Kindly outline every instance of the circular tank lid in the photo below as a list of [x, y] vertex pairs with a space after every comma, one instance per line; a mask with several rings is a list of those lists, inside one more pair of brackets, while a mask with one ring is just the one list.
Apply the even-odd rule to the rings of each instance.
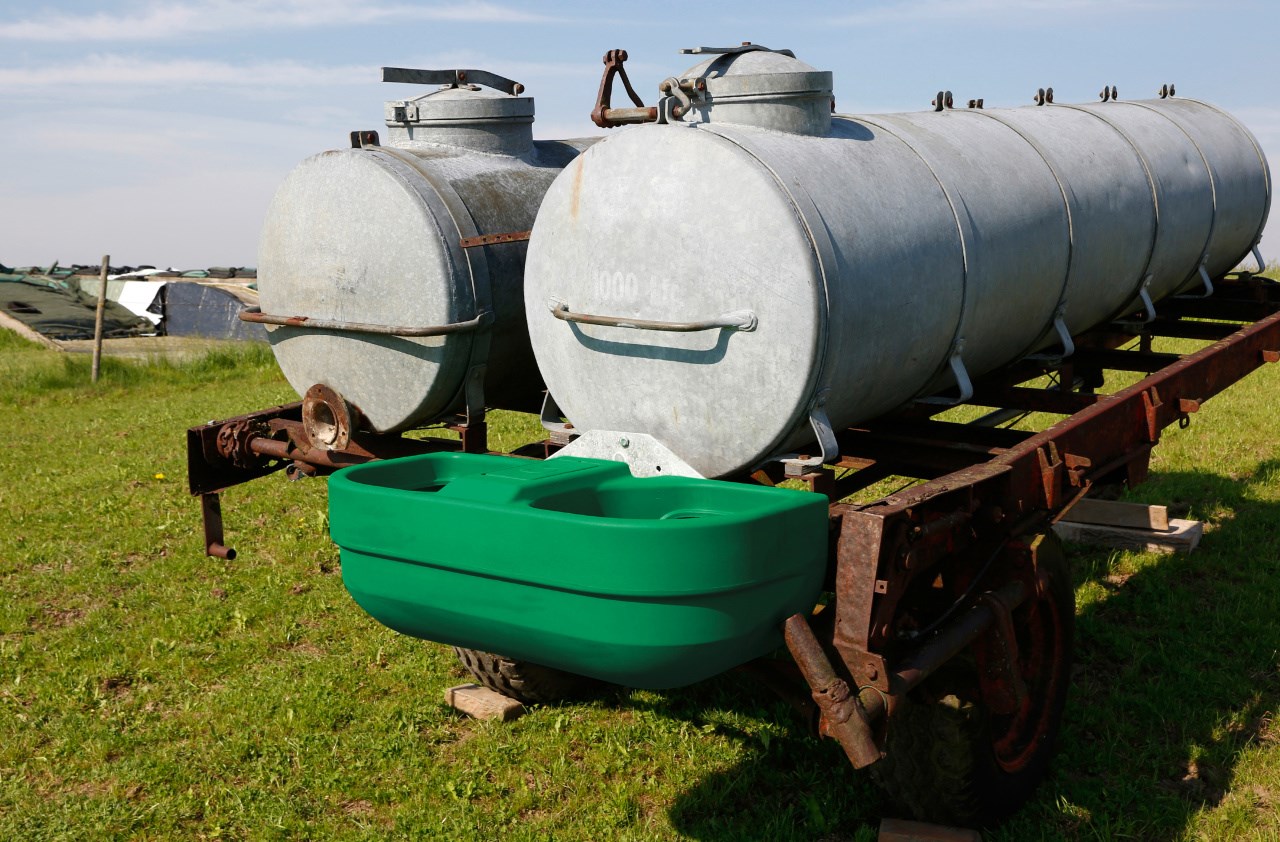
[[409, 99], [390, 101], [386, 104], [387, 125], [429, 125], [442, 123], [511, 121], [516, 122], [530, 122], [535, 114], [533, 97], [515, 96], [470, 85], [457, 86], [448, 85], [430, 93]]
[[754, 44], [745, 44], [734, 48], [711, 48], [701, 47], [684, 51], [688, 54], [712, 54], [708, 58], [679, 75], [681, 80], [703, 80], [707, 94], [710, 100], [766, 97], [828, 95], [832, 92], [832, 75], [830, 71], [821, 71], [794, 57], [789, 50], [775, 51]]

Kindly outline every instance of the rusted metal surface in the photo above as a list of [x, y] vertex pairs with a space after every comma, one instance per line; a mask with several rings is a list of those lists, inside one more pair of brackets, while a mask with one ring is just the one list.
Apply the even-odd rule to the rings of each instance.
[[206, 555], [227, 560], [234, 560], [237, 554], [233, 548], [225, 546], [224, 542], [223, 525], [219, 494], [215, 492], [208, 492], [200, 495], [202, 508], [202, 518]]
[[[627, 51], [620, 49], [607, 51], [603, 58], [605, 69], [601, 82], [596, 102], [591, 114], [592, 122], [603, 129], [638, 123], [653, 122], [658, 119], [658, 111], [656, 107], [645, 106], [643, 101], [635, 91], [627, 75], [624, 64], [628, 57]], [[611, 103], [612, 90], [615, 79], [621, 80], [627, 94], [636, 107], [633, 108], [612, 108]]]
[[260, 458], [249, 449], [250, 437], [242, 431], [256, 429], [269, 431], [271, 423], [278, 420], [292, 420], [300, 423], [301, 403], [294, 403], [187, 429], [187, 467], [189, 491], [194, 495], [221, 490], [269, 474], [284, 467]]
[[459, 242], [460, 247], [464, 249], [515, 242], [526, 241], [530, 238], [531, 230], [522, 231], [463, 237]]
[[341, 451], [347, 448], [356, 425], [356, 414], [339, 392], [324, 384], [314, 384], [304, 395], [302, 403], [302, 418], [303, 428], [309, 440], [321, 449]]
[[416, 439], [393, 434], [376, 434], [354, 430], [350, 416], [342, 417], [343, 398], [327, 387], [316, 387], [307, 392], [313, 416], [308, 425], [326, 435], [319, 441], [307, 430], [303, 403], [296, 403], [190, 428], [187, 433], [188, 483], [191, 494], [201, 497], [206, 553], [231, 560], [236, 552], [224, 545], [222, 517], [218, 492], [283, 469], [290, 480], [329, 474], [343, 467], [375, 460], [432, 452], [487, 452], [487, 426], [483, 421], [471, 424], [459, 423], [446, 427], [458, 435], [458, 439], [431, 437]]
[[872, 732], [870, 724], [861, 704], [846, 682], [838, 676], [803, 615], [795, 614], [787, 620], [784, 627], [786, 643], [805, 679], [813, 690], [813, 698], [821, 711], [820, 734], [837, 739], [856, 768], [862, 768], [879, 760], [883, 755]]
[[[832, 549], [835, 625], [827, 644], [834, 655], [833, 675], [861, 692], [860, 710], [872, 726], [922, 680], [961, 651], [971, 647], [980, 666], [984, 704], [1010, 721], [1009, 763], [1019, 763], [1030, 750], [1024, 733], [1015, 734], [1028, 690], [1018, 672], [1017, 606], [1030, 596], [1042, 597], [1035, 550], [1021, 541], [1042, 532], [1099, 483], [1144, 481], [1151, 453], [1165, 427], [1186, 421], [1211, 397], [1265, 363], [1280, 361], [1280, 287], [1257, 279], [1219, 280], [1214, 299], [1177, 300], [1178, 317], [1164, 316], [1151, 326], [1155, 332], [1210, 337], [1222, 332], [1220, 316], [1258, 318], [1188, 356], [1152, 352], [1149, 339], [1107, 327], [1083, 338], [1078, 355], [1055, 366], [999, 372], [975, 390], [987, 405], [1074, 412], [1040, 432], [983, 428], [932, 420], [910, 412], [838, 434], [842, 466], [859, 469], [853, 474], [916, 476], [928, 481], [867, 504], [832, 503]], [[1039, 374], [1054, 373], [1065, 383], [1100, 382], [1103, 370], [1151, 372], [1144, 379], [1114, 394], [1037, 390], [1018, 384]], [[809, 685], [816, 693], [831, 680], [823, 671]], [[833, 494], [848, 493], [847, 477], [835, 480]]]

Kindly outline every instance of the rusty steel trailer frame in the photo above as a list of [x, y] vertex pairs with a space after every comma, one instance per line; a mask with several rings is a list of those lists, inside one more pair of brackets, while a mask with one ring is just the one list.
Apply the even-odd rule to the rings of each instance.
[[[1049, 412], [1067, 417], [1038, 432], [936, 419], [946, 406], [920, 402], [863, 427], [839, 432], [837, 469], [803, 470], [796, 476], [830, 498], [829, 602], [815, 615], [793, 615], [784, 625], [786, 643], [816, 707], [820, 732], [837, 740], [857, 768], [884, 757], [887, 722], [913, 689], [962, 651], [974, 651], [983, 704], [1010, 722], [1005, 748], [1015, 757], [1034, 749], [1046, 720], [1026, 721], [1033, 693], [1020, 665], [1016, 624], [1020, 606], [1044, 598], [1048, 584], [1040, 536], [1097, 486], [1141, 483], [1164, 427], [1187, 424], [1203, 403], [1260, 366], [1280, 360], [1280, 284], [1243, 274], [1221, 279], [1210, 297], [1165, 300], [1155, 320], [1105, 325], [1077, 338], [1075, 354], [1062, 360], [1028, 359], [978, 380], [970, 404], [1011, 412]], [[236, 551], [225, 545], [219, 495], [225, 489], [283, 468], [295, 480], [371, 460], [432, 451], [489, 452], [485, 422], [460, 418], [445, 426], [459, 435], [457, 440], [360, 433], [359, 420], [332, 391], [317, 385], [298, 403], [192, 428], [187, 432], [190, 492], [202, 499], [206, 551], [233, 560]], [[866, 504], [841, 502], [849, 495], [891, 475], [925, 481]], [[1186, 356], [1152, 351], [1153, 337], [1191, 338], [1212, 343]], [[1100, 394], [1107, 370], [1146, 373], [1139, 382], [1113, 394]], [[739, 480], [773, 484], [789, 477], [796, 463], [773, 463]], [[507, 455], [543, 459], [564, 443], [550, 438]], [[1036, 388], [1025, 384], [1047, 374], [1059, 384]], [[777, 676], [777, 661], [760, 674]]]
[[[1186, 425], [1202, 403], [1264, 364], [1280, 361], [1280, 284], [1243, 276], [1220, 283], [1211, 299], [1175, 299], [1161, 304], [1162, 316], [1137, 332], [1137, 350], [1115, 350], [1135, 335], [1109, 326], [1082, 336], [1077, 353], [1056, 368], [1059, 383], [1101, 385], [1103, 370], [1150, 372], [1144, 379], [1112, 395], [1018, 386], [1035, 367], [1017, 366], [986, 379], [975, 392], [973, 404], [1071, 414], [1038, 433], [902, 418], [841, 434], [842, 464], [858, 469], [845, 481], [833, 481], [828, 473], [817, 478], [834, 501], [888, 474], [931, 478], [928, 482], [864, 505], [832, 503], [834, 603], [814, 618], [795, 615], [786, 622], [786, 641], [821, 711], [820, 732], [837, 740], [857, 768], [882, 758], [886, 731], [877, 724], [946, 661], [982, 638], [986, 668], [979, 671], [983, 700], [994, 711], [1014, 713], [1024, 702], [1012, 612], [1031, 595], [1042, 595], [1047, 583], [1037, 561], [1037, 538], [1096, 486], [1120, 481], [1132, 487], [1145, 479], [1151, 452], [1167, 425]], [[976, 577], [999, 552], [1007, 557], [1004, 580], [953, 604], [957, 618], [924, 635], [901, 629], [905, 601], [920, 584], [959, 570]], [[1213, 343], [1187, 356], [1151, 352], [1152, 336], [1210, 339]]]

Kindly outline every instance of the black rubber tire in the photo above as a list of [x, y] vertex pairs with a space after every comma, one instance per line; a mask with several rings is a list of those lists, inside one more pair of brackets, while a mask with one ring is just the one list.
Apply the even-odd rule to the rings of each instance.
[[[1021, 713], [999, 718], [984, 709], [977, 684], [977, 668], [973, 657], [963, 653], [928, 679], [897, 709], [888, 723], [885, 758], [872, 767], [873, 776], [897, 805], [918, 820], [965, 827], [992, 827], [1026, 803], [1046, 774], [1054, 753], [1069, 683], [1075, 610], [1074, 592], [1068, 566], [1059, 541], [1050, 533], [1043, 537], [1037, 563], [1049, 576], [1045, 596], [1016, 610], [1013, 615], [1019, 646], [1019, 665], [1028, 683], [1028, 700]], [[998, 752], [997, 742], [1014, 734], [1012, 751]]]
[[596, 679], [525, 661], [517, 661], [497, 654], [454, 646], [454, 651], [462, 664], [481, 685], [526, 704], [550, 704], [589, 697], [602, 689], [604, 683]]

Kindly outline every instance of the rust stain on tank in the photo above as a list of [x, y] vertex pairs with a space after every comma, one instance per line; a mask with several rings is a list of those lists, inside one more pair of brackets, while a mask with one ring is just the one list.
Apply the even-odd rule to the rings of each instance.
[[572, 188], [570, 215], [573, 220], [577, 220], [579, 213], [579, 207], [580, 193], [583, 169], [581, 156], [574, 163], [574, 174]]

